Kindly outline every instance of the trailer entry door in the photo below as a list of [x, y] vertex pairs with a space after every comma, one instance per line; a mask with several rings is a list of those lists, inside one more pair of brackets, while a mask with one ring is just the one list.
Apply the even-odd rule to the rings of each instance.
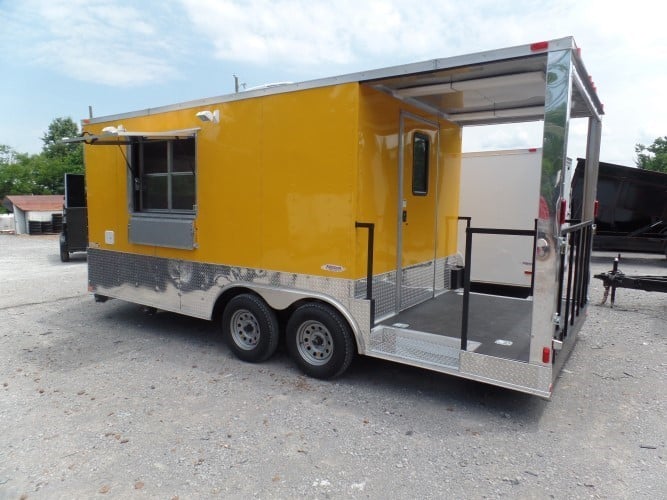
[[398, 180], [402, 196], [399, 200], [398, 215], [398, 231], [396, 303], [398, 312], [434, 297], [436, 232], [436, 211], [439, 137], [437, 124], [430, 122], [408, 113], [402, 113], [400, 119]]

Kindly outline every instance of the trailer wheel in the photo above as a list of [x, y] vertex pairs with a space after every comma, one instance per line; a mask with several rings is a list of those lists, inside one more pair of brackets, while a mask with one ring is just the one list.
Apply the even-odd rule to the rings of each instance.
[[65, 240], [64, 235], [61, 234], [59, 242], [60, 242], [60, 256], [61, 262], [69, 262], [70, 258], [70, 257], [66, 241]]
[[288, 352], [303, 372], [310, 376], [323, 379], [335, 377], [341, 374], [349, 367], [354, 355], [354, 347], [351, 329], [345, 319], [334, 309], [330, 306], [313, 302], [304, 304], [294, 311], [287, 324], [286, 331]]
[[225, 308], [222, 317], [222, 332], [225, 340], [230, 348], [239, 359], [249, 362], [259, 362], [264, 361], [274, 354], [278, 345], [279, 337], [279, 327], [276, 313], [260, 298], [251, 294], [242, 294], [232, 298]]

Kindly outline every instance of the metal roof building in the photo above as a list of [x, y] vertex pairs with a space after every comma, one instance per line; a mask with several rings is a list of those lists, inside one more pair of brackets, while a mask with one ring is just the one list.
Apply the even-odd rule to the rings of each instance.
[[3, 201], [3, 206], [14, 213], [15, 234], [37, 234], [59, 232], [62, 226], [62, 214], [64, 199], [64, 195], [8, 195]]

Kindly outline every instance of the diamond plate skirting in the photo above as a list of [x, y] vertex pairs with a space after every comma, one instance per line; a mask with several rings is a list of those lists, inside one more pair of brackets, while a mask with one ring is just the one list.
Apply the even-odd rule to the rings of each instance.
[[[280, 288], [306, 290], [328, 295], [344, 304], [348, 303], [350, 299], [364, 299], [366, 294], [366, 279], [351, 280], [212, 264], [109, 251], [91, 248], [88, 252], [89, 283], [97, 289], [96, 293], [204, 318], [209, 317], [213, 306], [222, 288], [232, 283], [252, 283]], [[433, 263], [428, 263], [404, 269], [404, 296], [403, 309], [432, 297], [434, 288]], [[385, 316], [396, 312], [396, 272], [392, 271], [373, 277], [373, 293], [377, 317]], [[450, 259], [438, 259], [435, 264], [435, 289], [439, 291], [449, 286]]]
[[[435, 276], [432, 262], [412, 266], [403, 270], [403, 286], [401, 311], [433, 297], [433, 295], [450, 289], [450, 272], [457, 264], [455, 255], [435, 260]], [[397, 297], [396, 288], [396, 271], [373, 276], [373, 296], [375, 300], [376, 319], [389, 316], [397, 312], [396, 301]], [[366, 296], [366, 278], [354, 281], [354, 297], [360, 299]]]
[[[392, 271], [384, 274], [377, 275], [373, 277], [373, 297], [375, 300], [375, 305], [376, 317], [382, 317], [395, 312], [396, 290], [396, 272]], [[364, 298], [366, 294], [367, 279], [361, 279], [354, 282], [354, 294], [355, 298]]]
[[354, 300], [354, 281], [342, 279], [270, 271], [171, 259], [95, 249], [90, 248], [88, 254], [89, 284], [94, 287], [95, 293], [206, 319], [210, 318], [214, 305], [222, 290], [229, 285], [246, 283], [290, 290], [304, 290], [326, 295], [348, 307]]
[[434, 296], [435, 271], [435, 266], [433, 261], [423, 263], [402, 269], [402, 278], [400, 311], [404, 310], [431, 298]]
[[[460, 340], [455, 338], [404, 329], [384, 326], [374, 329], [371, 333], [368, 345], [368, 354], [377, 357], [395, 360], [411, 361], [410, 365], [432, 368], [436, 367], [457, 370], [459, 366]], [[474, 350], [480, 345], [476, 342], [469, 342], [469, 349]]]
[[552, 377], [552, 365], [542, 366], [469, 352], [462, 352], [460, 360], [460, 374], [465, 377], [524, 392], [545, 397], [549, 397], [551, 393]]

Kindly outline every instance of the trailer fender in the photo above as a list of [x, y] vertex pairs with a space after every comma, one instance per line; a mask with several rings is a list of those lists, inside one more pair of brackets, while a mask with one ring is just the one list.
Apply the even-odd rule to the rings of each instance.
[[328, 295], [306, 290], [279, 288], [275, 287], [244, 282], [245, 283], [233, 284], [224, 287], [216, 301], [216, 306], [211, 314], [211, 320], [218, 307], [218, 303], [222, 297], [230, 295], [235, 295], [245, 290], [250, 290], [258, 295], [271, 307], [276, 310], [284, 310], [301, 301], [310, 301], [314, 300], [323, 302], [329, 304], [337, 310], [349, 324], [355, 338], [355, 342], [359, 353], [365, 353], [365, 348], [362, 333], [358, 323], [347, 308], [338, 300]]

